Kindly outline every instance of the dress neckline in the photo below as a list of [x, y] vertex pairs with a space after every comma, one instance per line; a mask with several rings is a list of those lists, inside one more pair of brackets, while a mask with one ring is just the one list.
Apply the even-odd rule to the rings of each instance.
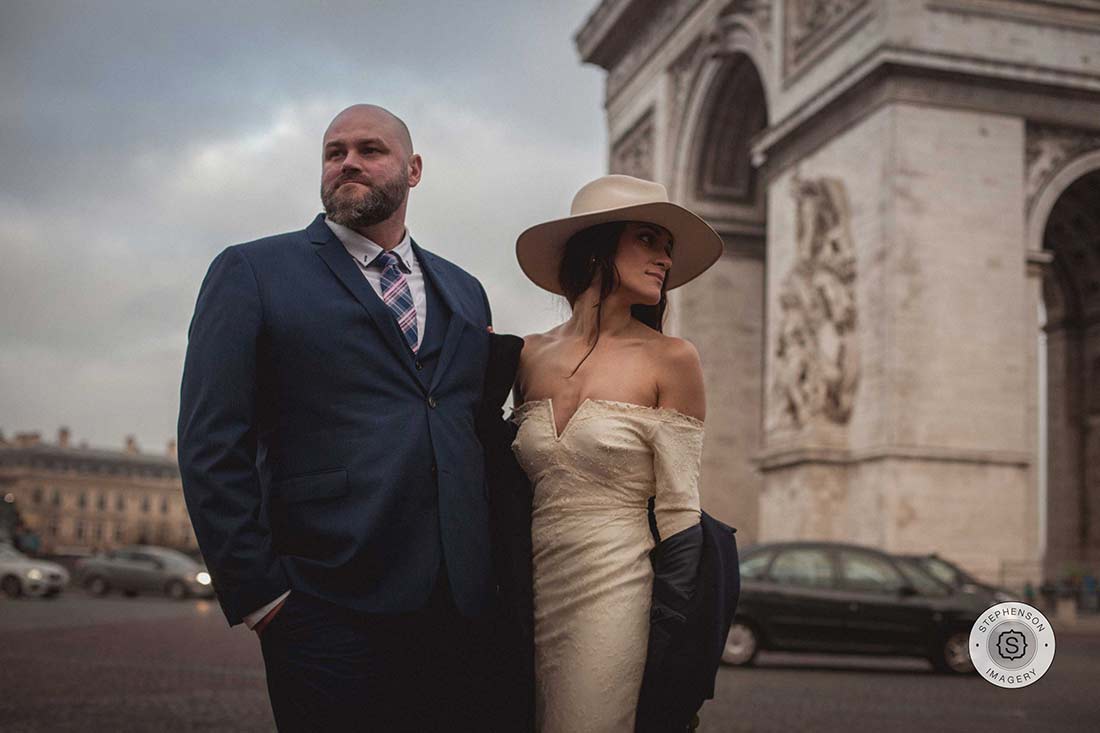
[[692, 427], [703, 428], [704, 422], [672, 408], [644, 405], [636, 403], [596, 398], [586, 398], [582, 400], [576, 409], [559, 432], [554, 411], [552, 398], [548, 397], [539, 399], [526, 401], [514, 410], [514, 413], [524, 414], [527, 410], [536, 405], [546, 404], [547, 413], [554, 435], [555, 441], [560, 441], [567, 435], [572, 424], [589, 404], [619, 409], [624, 411], [683, 422]]

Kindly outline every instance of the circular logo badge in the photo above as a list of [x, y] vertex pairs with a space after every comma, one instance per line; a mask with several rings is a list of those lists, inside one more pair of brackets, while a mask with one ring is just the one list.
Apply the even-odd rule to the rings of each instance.
[[976, 670], [990, 683], [1006, 688], [1026, 687], [1042, 677], [1051, 665], [1055, 652], [1055, 639], [1053, 629], [1044, 615], [1031, 605], [1015, 602], [1007, 602], [992, 606], [981, 615], [971, 629], [969, 651]]

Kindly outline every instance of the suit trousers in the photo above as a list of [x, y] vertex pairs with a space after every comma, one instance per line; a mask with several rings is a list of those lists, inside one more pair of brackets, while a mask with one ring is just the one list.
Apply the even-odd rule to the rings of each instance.
[[491, 706], [488, 674], [490, 647], [487, 621], [466, 619], [456, 610], [442, 570], [428, 605], [417, 612], [389, 615], [360, 613], [298, 591], [292, 591], [284, 605], [260, 635], [271, 703], [278, 730], [284, 733], [304, 731], [442, 731], [489, 730], [496, 727], [488, 721]]

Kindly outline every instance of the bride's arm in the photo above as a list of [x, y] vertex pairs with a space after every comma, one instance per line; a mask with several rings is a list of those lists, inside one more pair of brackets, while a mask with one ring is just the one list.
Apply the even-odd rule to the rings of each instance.
[[653, 427], [652, 442], [656, 490], [654, 501], [654, 512], [660, 537], [666, 539], [700, 522], [699, 479], [703, 440], [703, 420], [705, 416], [705, 397], [701, 364], [696, 347], [686, 340], [674, 338], [662, 339], [658, 383], [658, 408], [669, 410]]

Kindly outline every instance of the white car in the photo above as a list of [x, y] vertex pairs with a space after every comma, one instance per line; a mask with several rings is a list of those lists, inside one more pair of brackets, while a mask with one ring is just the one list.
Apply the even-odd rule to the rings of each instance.
[[11, 598], [17, 598], [23, 595], [50, 597], [56, 596], [69, 583], [69, 573], [62, 567], [54, 563], [27, 557], [9, 545], [0, 545], [0, 591]]

